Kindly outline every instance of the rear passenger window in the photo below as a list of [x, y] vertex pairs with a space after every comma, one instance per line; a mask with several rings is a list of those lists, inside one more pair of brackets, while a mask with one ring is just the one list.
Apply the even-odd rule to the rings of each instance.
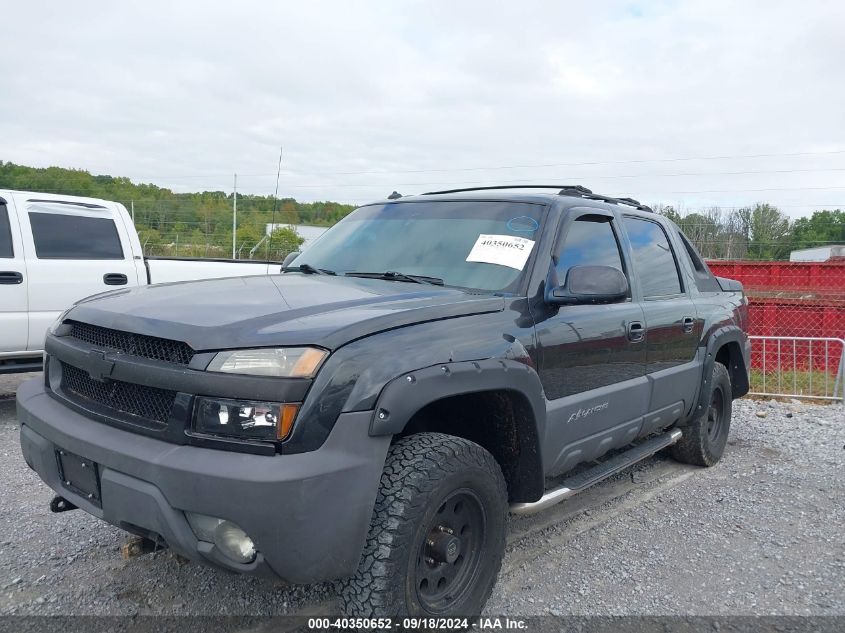
[[684, 246], [690, 261], [697, 272], [706, 273], [707, 270], [703, 262], [695, 249], [683, 233], [679, 231], [678, 234]]
[[678, 234], [683, 244], [694, 269], [693, 275], [697, 288], [703, 292], [719, 292], [721, 289], [717, 281], [708, 268], [693, 245], [683, 233], [679, 229]]
[[117, 230], [113, 220], [105, 218], [97, 218], [50, 213], [30, 212], [29, 215], [37, 258], [45, 259], [123, 260], [123, 252]]
[[624, 222], [632, 247], [633, 260], [638, 273], [643, 292], [644, 298], [650, 298], [680, 294], [682, 291], [679, 273], [673, 252], [666, 234], [662, 227], [655, 222], [632, 217], [625, 217]]
[[583, 265], [595, 265], [612, 266], [624, 272], [618, 243], [610, 219], [602, 216], [585, 216], [577, 219], [571, 223], [562, 244], [556, 255], [557, 262], [556, 269], [559, 284], [563, 284], [570, 268]]
[[0, 258], [14, 258], [10, 222], [6, 205], [0, 203]]

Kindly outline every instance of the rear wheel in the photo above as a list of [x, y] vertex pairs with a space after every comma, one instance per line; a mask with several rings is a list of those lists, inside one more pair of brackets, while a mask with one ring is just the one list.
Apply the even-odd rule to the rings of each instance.
[[672, 447], [671, 451], [674, 458], [682, 462], [702, 466], [713, 466], [722, 456], [728, 439], [732, 410], [732, 388], [729, 374], [726, 367], [717, 361], [713, 367], [712, 375], [706, 386], [706, 409], [687, 427], [683, 429], [683, 435], [680, 441]]
[[478, 615], [489, 597], [501, 565], [504, 547], [507, 506], [507, 491], [501, 470], [492, 455], [477, 444], [461, 438], [435, 433], [422, 433], [401, 439], [390, 448], [383, 473], [369, 533], [357, 575], [340, 583], [341, 598], [348, 615], [361, 617], [415, 616], [419, 617], [456, 616], [472, 617]]

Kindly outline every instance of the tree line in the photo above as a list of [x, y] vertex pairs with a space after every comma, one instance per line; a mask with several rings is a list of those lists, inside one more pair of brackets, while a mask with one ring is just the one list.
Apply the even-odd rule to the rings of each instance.
[[817, 210], [809, 217], [802, 217], [793, 221], [776, 207], [767, 203], [760, 203], [750, 206], [732, 209], [723, 209], [715, 206], [702, 211], [683, 214], [670, 205], [655, 205], [654, 210], [673, 220], [696, 247], [705, 259], [714, 259], [788, 260], [791, 251], [835, 244], [845, 244], [845, 213], [841, 210]]
[[[0, 161], [0, 188], [93, 197], [116, 201], [134, 210], [134, 221], [146, 254], [206, 257], [231, 257], [233, 192], [215, 191], [180, 193], [151, 184], [134, 183], [128, 178], [92, 174], [84, 170], [55, 167], [37, 168]], [[351, 212], [356, 206], [329, 201], [307, 203], [288, 198], [247, 194], [238, 194], [238, 220], [236, 250], [239, 257], [257, 259], [281, 259], [302, 242], [302, 238], [287, 229], [277, 229], [270, 239], [265, 239], [265, 228], [268, 223], [331, 226]]]
[[[146, 254], [206, 257], [231, 257], [233, 193], [221, 191], [178, 193], [152, 184], [134, 183], [127, 178], [92, 174], [86, 170], [55, 167], [37, 168], [0, 161], [0, 188], [96, 197], [121, 202], [129, 209], [134, 208], [134, 220]], [[676, 222], [706, 259], [787, 260], [792, 250], [845, 242], [845, 213], [841, 210], [817, 210], [811, 216], [792, 220], [776, 207], [765, 202], [733, 210], [716, 207], [688, 213], [669, 205], [655, 205], [653, 209]], [[303, 239], [290, 230], [278, 228], [269, 239], [265, 239], [265, 226], [269, 223], [331, 226], [352, 211], [356, 206], [329, 201], [305, 203], [291, 198], [238, 194], [237, 257], [277, 260], [298, 247]]]

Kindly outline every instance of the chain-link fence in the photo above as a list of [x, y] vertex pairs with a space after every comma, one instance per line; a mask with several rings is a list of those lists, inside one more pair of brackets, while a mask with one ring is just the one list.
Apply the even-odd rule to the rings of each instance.
[[803, 262], [710, 261], [709, 265], [714, 274], [742, 282], [749, 300], [749, 333], [752, 337], [751, 392], [842, 400], [843, 339], [845, 339], [845, 261]]
[[[165, 242], [156, 242], [144, 239], [145, 235], [140, 235], [144, 255], [148, 257], [162, 257], [228, 259], [232, 259], [232, 238], [224, 239], [211, 235], [198, 238], [189, 234], [184, 237], [176, 233], [173, 238]], [[238, 242], [235, 249], [236, 259], [282, 261], [288, 253], [300, 250], [302, 239], [294, 236], [274, 236], [271, 241], [269, 236], [265, 239], [245, 239]]]

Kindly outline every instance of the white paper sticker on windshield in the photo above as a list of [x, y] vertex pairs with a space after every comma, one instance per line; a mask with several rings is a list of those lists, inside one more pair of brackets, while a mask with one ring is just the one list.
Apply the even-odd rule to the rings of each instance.
[[466, 259], [469, 262], [479, 262], [503, 265], [519, 270], [523, 270], [535, 242], [525, 238], [506, 235], [491, 235], [481, 234]]

